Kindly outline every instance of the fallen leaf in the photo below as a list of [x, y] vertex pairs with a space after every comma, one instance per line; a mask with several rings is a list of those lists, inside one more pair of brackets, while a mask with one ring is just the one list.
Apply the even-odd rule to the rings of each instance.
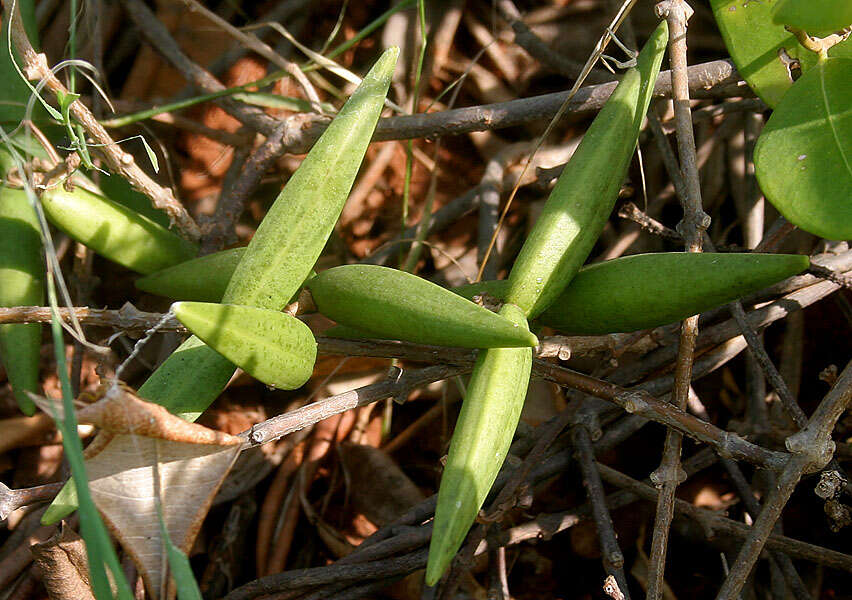
[[109, 528], [136, 564], [152, 597], [166, 597], [167, 573], [164, 538], [159, 525], [157, 510], [160, 503], [169, 537], [182, 552], [188, 553], [217, 492], [239, 453], [242, 439], [182, 420], [162, 407], [145, 401], [125, 386], [110, 386], [99, 389], [101, 399], [78, 412], [79, 421], [96, 424], [112, 439], [86, 460], [92, 497]]

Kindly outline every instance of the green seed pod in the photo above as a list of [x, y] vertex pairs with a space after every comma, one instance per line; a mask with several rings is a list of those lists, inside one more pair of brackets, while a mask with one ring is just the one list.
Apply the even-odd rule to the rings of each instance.
[[[314, 264], [336, 222], [356, 176], [381, 111], [395, 66], [398, 48], [391, 48], [383, 54], [314, 146], [281, 193], [256, 233], [238, 266], [223, 298], [225, 303], [257, 306], [279, 310], [299, 287]], [[235, 371], [233, 364], [193, 335], [168, 357], [138, 390], [140, 396], [188, 419], [196, 419], [222, 391]], [[42, 519], [42, 523], [51, 523], [70, 513], [76, 503], [69, 501], [69, 486], [65, 486]], [[280, 265], [291, 261], [299, 267], [291, 270]], [[275, 226], [265, 226], [272, 216]], [[311, 176], [299, 175], [305, 169]], [[363, 128], [361, 121], [372, 124]]]
[[285, 313], [271, 310], [238, 305], [195, 302], [177, 302], [172, 305], [171, 310], [182, 323], [209, 346], [251, 375], [267, 385], [282, 389], [298, 389], [311, 377], [317, 351], [316, 342], [310, 329], [298, 319]]
[[375, 336], [435, 345], [475, 348], [537, 346], [537, 337], [526, 329], [437, 285], [410, 273], [377, 265], [345, 265], [326, 270], [307, 283], [320, 312], [341, 324], [358, 329]]
[[[518, 423], [526, 395], [532, 363], [532, 350], [528, 348], [494, 348], [481, 351], [475, 364], [451, 442], [447, 462], [441, 479], [425, 578], [427, 585], [435, 585], [459, 548], [487, 496], [507, 454]], [[522, 309], [507, 303], [500, 311], [501, 315], [526, 329], [527, 325]]]
[[[37, 218], [25, 191], [1, 187], [0, 192], [0, 307], [43, 305], [44, 296], [44, 278], [45, 268], [42, 256], [42, 243]], [[25, 414], [32, 415], [36, 407], [25, 392], [39, 393], [39, 370], [41, 339], [41, 324], [6, 324], [0, 326], [0, 355], [18, 405]]]
[[[237, 265], [246, 251], [246, 247], [238, 247], [193, 259], [137, 279], [135, 285], [140, 290], [178, 300], [205, 302], [220, 302]], [[289, 300], [288, 304], [297, 300], [301, 286]], [[316, 272], [311, 270], [307, 279], [316, 276]]]
[[506, 300], [522, 308], [529, 318], [534, 318], [546, 309], [573, 277], [586, 259], [609, 217], [635, 148], [640, 128], [648, 107], [668, 39], [667, 25], [662, 21], [639, 54], [637, 66], [626, 72], [615, 90], [589, 128], [561, 175], [533, 229], [526, 240], [511, 271]]
[[135, 271], [146, 274], [186, 261], [196, 256], [198, 250], [196, 246], [149, 219], [122, 205], [77, 186], [71, 193], [58, 186], [46, 191], [41, 196], [42, 207], [48, 220], [75, 240], [86, 245], [102, 256]]
[[[755, 292], [806, 269], [810, 263], [808, 257], [803, 255], [734, 253], [655, 253], [628, 256], [587, 266], [581, 269], [562, 294], [539, 317], [537, 321], [567, 334], [592, 335], [649, 329], [681, 320]], [[484, 292], [499, 299], [505, 294], [509, 282], [492, 281], [464, 286], [454, 291], [468, 299]]]
[[380, 114], [398, 55], [398, 48], [391, 48], [383, 54], [323, 134], [324, 144], [317, 143], [290, 179], [259, 227], [229, 284], [224, 301], [235, 301], [234, 293], [238, 293], [242, 304], [250, 304], [273, 309], [281, 309], [307, 277], [324, 247], [351, 189]]
[[214, 253], [187, 261], [147, 275], [136, 280], [135, 285], [140, 290], [178, 300], [205, 302], [220, 302], [233, 273], [246, 251], [244, 246]]

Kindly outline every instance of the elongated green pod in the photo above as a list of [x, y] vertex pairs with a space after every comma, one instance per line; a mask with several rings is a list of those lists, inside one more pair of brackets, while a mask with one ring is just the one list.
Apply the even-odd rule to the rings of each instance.
[[[274, 213], [275, 226], [260, 226], [246, 252], [246, 257], [255, 254], [250, 261], [240, 261], [234, 275], [241, 282], [249, 281], [253, 285], [231, 284], [224, 295], [223, 302], [279, 309], [291, 297], [315, 262], [332, 230], [355, 178], [383, 105], [395, 66], [398, 49], [393, 48], [386, 51], [314, 146], [303, 163], [282, 191], [263, 223]], [[222, 391], [235, 370], [233, 364], [193, 335], [183, 343], [151, 376], [139, 389], [140, 396], [165, 407], [172, 412], [190, 420], [196, 419]], [[71, 486], [66, 485], [42, 518], [43, 523], [52, 523], [72, 512], [76, 506]], [[286, 269], [276, 270], [276, 262], [293, 261], [300, 267], [290, 272]], [[296, 176], [307, 166], [312, 177]], [[358, 126], [361, 119], [373, 123], [369, 128]], [[334, 126], [343, 115], [346, 120], [345, 126]], [[336, 154], [347, 158], [341, 161], [334, 160]], [[282, 202], [287, 208], [275, 208]], [[316, 235], [320, 231], [326, 232], [324, 237]], [[286, 246], [287, 251], [275, 251]]]
[[311, 376], [317, 352], [316, 342], [310, 329], [298, 319], [286, 313], [241, 305], [194, 302], [177, 302], [172, 305], [171, 310], [182, 323], [209, 346], [251, 375], [267, 385], [282, 389], [295, 389], [302, 386]]
[[544, 311], [574, 276], [588, 256], [609, 217], [635, 148], [640, 128], [648, 107], [668, 39], [668, 30], [665, 22], [661, 22], [639, 54], [636, 67], [628, 70], [588, 130], [564, 170], [523, 246], [510, 274], [506, 300], [521, 307], [530, 319]]
[[[42, 256], [42, 243], [36, 216], [25, 191], [1, 187], [0, 192], [0, 307], [43, 305], [44, 295], [44, 278], [45, 268]], [[18, 405], [25, 414], [32, 415], [36, 407], [25, 392], [38, 393], [41, 334], [41, 324], [7, 324], [0, 326], [0, 355]]]
[[[735, 253], [654, 253], [628, 256], [587, 266], [582, 269], [558, 298], [539, 317], [537, 321], [567, 334], [588, 335], [633, 331], [661, 326], [716, 307], [757, 291], [802, 271], [809, 266], [809, 258], [803, 255]], [[506, 293], [508, 282], [493, 281], [467, 285], [455, 290], [468, 299], [484, 292], [499, 299]]]
[[377, 336], [435, 345], [475, 348], [536, 346], [538, 342], [536, 336], [524, 328], [433, 283], [410, 273], [377, 265], [345, 265], [325, 270], [307, 284], [320, 312], [339, 323]]
[[[475, 364], [451, 442], [447, 462], [441, 479], [425, 578], [427, 585], [435, 585], [459, 548], [484, 501], [506, 457], [519, 420], [526, 395], [532, 364], [532, 350], [528, 348], [493, 348], [481, 351]], [[528, 327], [522, 310], [511, 304], [505, 304], [499, 313], [522, 328]]]
[[124, 206], [79, 187], [70, 192], [58, 186], [43, 192], [40, 203], [48, 220], [75, 240], [86, 245], [102, 256], [135, 271], [146, 274], [186, 261], [196, 256], [198, 250], [196, 246], [146, 217]]
[[220, 302], [236, 268], [246, 251], [246, 247], [239, 247], [192, 259], [145, 276], [136, 280], [135, 285], [140, 290], [178, 300], [205, 302]]
[[[140, 290], [178, 300], [205, 302], [221, 302], [229, 281], [246, 250], [246, 246], [222, 251], [187, 261], [137, 279], [135, 285]], [[297, 300], [301, 286], [289, 300], [288, 304]], [[307, 279], [316, 276], [316, 272], [311, 269]]]
[[337, 220], [354, 181], [380, 114], [398, 54], [398, 48], [391, 48], [383, 54], [323, 134], [324, 143], [315, 146], [289, 181], [259, 227], [231, 280], [224, 301], [230, 301], [238, 289], [242, 303], [277, 309], [283, 307], [306, 277], [318, 258]]

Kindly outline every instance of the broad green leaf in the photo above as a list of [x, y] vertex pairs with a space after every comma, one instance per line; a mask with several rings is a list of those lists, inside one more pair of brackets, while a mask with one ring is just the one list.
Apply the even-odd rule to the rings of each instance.
[[136, 280], [135, 284], [138, 289], [177, 300], [208, 302], [220, 302], [234, 271], [245, 253], [246, 247], [239, 247], [202, 256], [147, 275]]
[[852, 59], [826, 59], [803, 75], [783, 98], [766, 124], [755, 149], [755, 169], [760, 186], [769, 201], [792, 223], [805, 230], [825, 238], [839, 240], [852, 239], [852, 129]]
[[773, 20], [777, 24], [794, 26], [807, 32], [812, 35], [826, 35], [852, 25], [852, 3], [848, 0], [778, 0], [773, 11]]
[[283, 389], [295, 389], [302, 386], [311, 376], [316, 356], [316, 342], [310, 329], [298, 319], [286, 313], [241, 305], [194, 302], [179, 302], [172, 305], [171, 310], [185, 326], [208, 345], [258, 380], [272, 387]]
[[[803, 48], [792, 34], [785, 30], [783, 26], [773, 22], [773, 11], [779, 0], [711, 0], [713, 12], [726, 45], [740, 73], [759, 97], [771, 107], [775, 106], [793, 82], [793, 73], [788, 63], [793, 59], [799, 61], [804, 72], [816, 65], [816, 54]], [[831, 57], [852, 57], [852, 42], [847, 40], [828, 51]]]

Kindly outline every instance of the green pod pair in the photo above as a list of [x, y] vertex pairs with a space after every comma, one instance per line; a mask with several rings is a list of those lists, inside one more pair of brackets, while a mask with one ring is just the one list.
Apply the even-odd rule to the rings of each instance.
[[[42, 254], [42, 242], [37, 217], [25, 191], [0, 186], [0, 306], [4, 307], [42, 305], [44, 300], [44, 284], [45, 266]], [[41, 324], [0, 324], [0, 355], [18, 405], [25, 414], [34, 415], [35, 405], [25, 392], [38, 393], [41, 338]]]
[[[444, 469], [439, 490], [425, 579], [427, 585], [435, 585], [458, 550], [488, 494], [509, 450], [521, 413], [528, 386], [532, 362], [532, 348], [491, 348], [480, 352], [475, 364], [453, 435], [446, 465]], [[523, 311], [515, 305], [505, 303], [499, 314], [526, 330], [527, 324]]]
[[148, 274], [196, 257], [198, 247], [150, 219], [118, 203], [79, 187], [70, 192], [59, 186], [45, 191], [40, 199], [46, 217], [54, 225], [75, 240], [85, 245], [106, 258], [139, 273]]
[[[223, 295], [223, 302], [279, 310], [301, 285], [320, 254], [347, 198], [380, 115], [396, 63], [399, 48], [390, 48], [382, 55], [317, 142], [282, 191], [253, 238]], [[235, 371], [234, 364], [193, 335], [168, 357], [139, 389], [139, 396], [159, 404], [188, 420], [195, 420], [221, 392]], [[76, 509], [73, 486], [66, 485], [43, 517], [43, 523], [55, 522]]]
[[[587, 266], [581, 269], [564, 291], [538, 318], [539, 323], [555, 328], [566, 334], [593, 335], [641, 330], [665, 325], [725, 304], [760, 290], [806, 269], [809, 265], [809, 257], [800, 255], [737, 253], [655, 253], [628, 256]], [[482, 292], [502, 300], [508, 288], [508, 281], [490, 281], [463, 286], [453, 291], [470, 300]]]
[[587, 131], [561, 175], [516, 260], [510, 274], [506, 301], [520, 306], [530, 318], [535, 318], [553, 302], [586, 260], [610, 215], [637, 143], [638, 135], [650, 101], [668, 39], [667, 25], [664, 20], [655, 30], [637, 58], [637, 65], [626, 72], [616, 88]]
[[198, 302], [177, 302], [172, 305], [171, 310], [182, 323], [208, 345], [255, 378], [269, 386], [281, 389], [298, 389], [311, 377], [317, 353], [316, 341], [310, 329], [299, 319], [282, 312], [246, 306]]
[[307, 285], [320, 312], [342, 325], [355, 328], [374, 337], [405, 340], [425, 344], [474, 348], [511, 347], [535, 347], [538, 343], [537, 337], [527, 329], [416, 275], [387, 267], [372, 265], [345, 265], [326, 270], [309, 281]]
[[[591, 250], [610, 214], [638, 138], [638, 134], [650, 100], [668, 38], [667, 25], [661, 22], [639, 55], [636, 68], [628, 70], [604, 107], [593, 122], [559, 179], [532, 231], [525, 242], [509, 276], [504, 305], [500, 314], [526, 326], [526, 319], [539, 315], [555, 300], [577, 272]], [[440, 486], [425, 581], [431, 586], [437, 582], [460, 546], [502, 465], [517, 425], [529, 380], [532, 350], [499, 348], [483, 351], [477, 361], [451, 443], [448, 461]]]

